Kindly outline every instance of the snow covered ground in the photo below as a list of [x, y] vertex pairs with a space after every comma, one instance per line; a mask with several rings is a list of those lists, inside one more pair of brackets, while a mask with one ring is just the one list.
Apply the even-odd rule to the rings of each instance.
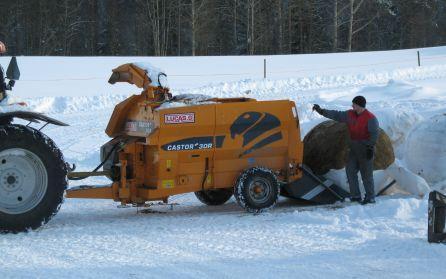
[[[171, 197], [174, 206], [154, 205], [149, 214], [139, 213], [136, 208], [118, 209], [111, 200], [66, 200], [57, 216], [39, 231], [15, 235], [0, 235], [0, 277], [5, 278], [30, 277], [143, 278], [176, 276], [187, 278], [207, 277], [308, 278], [375, 278], [382, 275], [391, 278], [444, 278], [446, 271], [446, 246], [427, 244], [427, 199], [408, 195], [396, 195], [379, 198], [376, 205], [360, 206], [308, 207], [283, 198], [273, 211], [258, 215], [247, 214], [237, 206], [233, 199], [223, 206], [207, 207], [196, 200], [193, 194]], [[446, 141], [446, 47], [420, 49], [422, 66], [418, 68], [416, 50], [342, 54], [235, 57], [173, 57], [165, 58], [129, 57], [64, 58], [58, 57], [17, 57], [23, 75], [12, 94], [18, 98], [24, 99], [32, 110], [43, 112], [72, 126], [68, 127], [47, 126], [44, 130], [61, 147], [67, 161], [76, 164], [79, 170], [92, 170], [99, 162], [99, 147], [108, 140], [104, 130], [115, 104], [138, 90], [130, 85], [111, 86], [106, 83], [111, 69], [123, 63], [136, 61], [149, 62], [165, 70], [174, 94], [203, 94], [219, 97], [245, 96], [260, 99], [291, 99], [296, 102], [303, 134], [325, 119], [310, 110], [314, 102], [331, 109], [348, 109], [354, 95], [363, 94], [368, 100], [368, 108], [377, 115], [381, 125], [391, 137], [398, 159], [413, 172], [419, 174], [435, 189], [446, 190]], [[94, 178], [82, 182], [94, 184], [107, 183], [104, 179]], [[263, 59], [267, 60], [267, 79], [263, 79]], [[9, 59], [2, 57], [0, 62], [5, 68]]]

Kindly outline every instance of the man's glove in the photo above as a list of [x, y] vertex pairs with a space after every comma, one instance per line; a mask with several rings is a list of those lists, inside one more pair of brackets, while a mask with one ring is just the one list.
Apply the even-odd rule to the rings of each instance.
[[374, 154], [374, 146], [370, 145], [368, 145], [366, 151], [366, 156], [367, 160], [371, 160], [373, 158]]
[[322, 115], [323, 110], [318, 104], [314, 104], [312, 110], [317, 112]]
[[15, 83], [15, 80], [9, 80], [9, 84], [8, 82], [9, 88], [10, 88], [14, 87]]

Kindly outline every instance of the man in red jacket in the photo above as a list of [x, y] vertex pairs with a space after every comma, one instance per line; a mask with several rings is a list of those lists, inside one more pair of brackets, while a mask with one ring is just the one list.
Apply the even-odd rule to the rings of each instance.
[[[350, 151], [346, 168], [346, 172], [350, 189], [351, 201], [360, 202], [363, 204], [375, 203], [375, 196], [373, 174], [373, 168], [374, 150], [379, 131], [379, 124], [377, 118], [370, 112], [366, 108], [366, 99], [362, 96], [356, 96], [352, 101], [352, 109], [347, 111], [340, 111], [323, 109], [317, 104], [313, 105], [313, 110], [324, 116], [333, 120], [346, 123], [348, 127], [350, 138]], [[358, 176], [358, 171], [360, 171], [365, 190], [365, 196], [362, 201], [361, 194], [359, 189]]]

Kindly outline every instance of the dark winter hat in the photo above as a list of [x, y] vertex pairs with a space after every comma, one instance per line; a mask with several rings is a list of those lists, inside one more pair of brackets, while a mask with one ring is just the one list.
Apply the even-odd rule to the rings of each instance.
[[352, 103], [353, 103], [363, 108], [367, 107], [366, 106], [366, 99], [362, 96], [357, 96], [353, 98]]

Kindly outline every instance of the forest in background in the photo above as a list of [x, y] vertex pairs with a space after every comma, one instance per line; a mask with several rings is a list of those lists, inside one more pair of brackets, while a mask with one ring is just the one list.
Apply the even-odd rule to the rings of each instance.
[[290, 54], [384, 50], [446, 45], [446, 0], [0, 0], [0, 40], [7, 44], [9, 55], [115, 56], [169, 56]]

